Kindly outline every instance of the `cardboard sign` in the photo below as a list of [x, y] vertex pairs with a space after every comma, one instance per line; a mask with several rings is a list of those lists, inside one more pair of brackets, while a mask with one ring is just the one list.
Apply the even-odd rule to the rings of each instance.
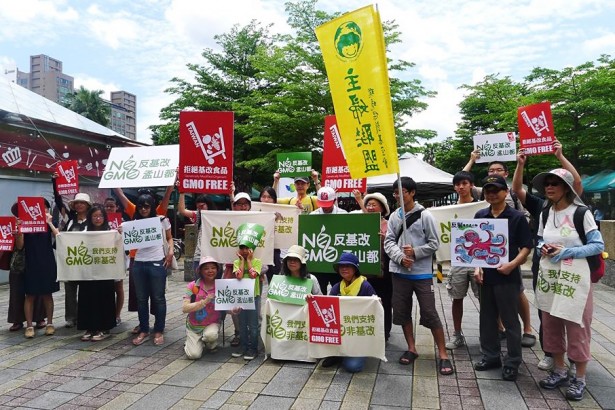
[[125, 250], [140, 249], [155, 246], [162, 246], [166, 237], [163, 231], [161, 222], [159, 217], [151, 217], [153, 218], [148, 218], [124, 222], [122, 224], [122, 235]]
[[361, 275], [381, 275], [381, 270], [380, 215], [376, 213], [354, 213], [356, 214], [314, 215], [299, 215], [299, 244], [305, 248], [307, 253], [307, 268], [309, 272], [330, 273], [335, 273], [333, 266], [343, 252], [351, 252], [359, 258]]
[[13, 232], [16, 228], [16, 218], [11, 216], [0, 216], [0, 251], [12, 251], [14, 247], [14, 239]]
[[305, 305], [306, 301], [305, 300], [306, 295], [311, 294], [313, 284], [313, 280], [308, 278], [303, 279], [285, 275], [274, 275], [270, 284], [269, 284], [267, 297], [281, 302], [299, 305]]
[[18, 197], [18, 217], [22, 223], [19, 226], [19, 233], [34, 233], [47, 232], [46, 211], [44, 200], [42, 197]]
[[68, 160], [59, 162], [56, 168], [56, 172], [58, 176], [55, 182], [57, 190], [60, 195], [72, 195], [78, 193], [79, 191], [78, 170], [77, 172], [78, 164], [76, 160]]
[[179, 192], [213, 193], [218, 194], [228, 194], [233, 180], [233, 160], [234, 118], [233, 112], [182, 111], [179, 118], [180, 122], [179, 130], [180, 142], [179, 157], [180, 161], [179, 172]]
[[254, 310], [255, 308], [254, 292], [255, 286], [255, 279], [215, 279], [215, 286], [216, 291], [215, 298], [215, 311], [230, 310], [236, 307], [239, 307], [246, 310]]
[[323, 186], [328, 186], [334, 189], [338, 192], [351, 192], [356, 189], [363, 193], [366, 191], [366, 178], [355, 179], [351, 178], [346, 159], [340, 135], [335, 116], [326, 116], [325, 120], [322, 173]]
[[122, 214], [118, 212], [113, 212], [115, 213], [107, 213], [108, 221], [110, 230], [111, 229], [117, 229], [122, 225], [123, 221]]
[[277, 249], [282, 249], [287, 248], [298, 243], [297, 241], [299, 221], [298, 217], [302, 212], [297, 206], [293, 205], [274, 204], [258, 202], [253, 202], [251, 209], [253, 211], [264, 212], [272, 212], [281, 214], [281, 218], [276, 218], [275, 222], [274, 243], [274, 247]]
[[341, 345], [341, 322], [339, 297], [335, 296], [313, 296], [308, 302], [309, 328], [309, 343], [319, 343], [331, 345]]
[[520, 148], [528, 155], [536, 155], [552, 153], [553, 149], [552, 145], [555, 140], [555, 136], [550, 105], [549, 101], [537, 104], [531, 105], [518, 108], [518, 123], [520, 139]]
[[312, 152], [293, 152], [291, 153], [277, 153], [277, 159], [278, 169], [281, 177], [291, 177], [302, 176], [306, 177], [310, 176], [312, 168]]
[[179, 164], [179, 145], [165, 145], [161, 146], [123, 147], [112, 148], [99, 184], [99, 188], [149, 187], [168, 186], [174, 185], [176, 177], [176, 170]]
[[501, 133], [480, 135], [476, 135], [473, 137], [474, 147], [480, 150], [480, 156], [476, 162], [480, 163], [496, 161], [516, 161], [516, 138], [514, 132], [510, 132], [506, 133]]
[[451, 222], [451, 266], [494, 268], [509, 261], [508, 221], [505, 219], [456, 219]]

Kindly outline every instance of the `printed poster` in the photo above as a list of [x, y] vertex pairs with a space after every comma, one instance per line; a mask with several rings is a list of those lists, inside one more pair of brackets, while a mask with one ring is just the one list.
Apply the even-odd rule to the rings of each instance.
[[339, 192], [351, 192], [356, 189], [363, 193], [366, 191], [366, 178], [352, 179], [348, 167], [338, 127], [336, 121], [335, 115], [325, 116], [322, 173], [322, 180], [323, 186], [328, 186]]
[[155, 246], [162, 246], [166, 237], [159, 217], [151, 217], [153, 218], [148, 218], [124, 222], [122, 224], [122, 235], [125, 250], [140, 249]]
[[179, 191], [228, 195], [233, 180], [234, 112], [181, 111], [179, 116], [180, 121], [179, 130], [180, 137], [179, 160]]
[[164, 145], [162, 146], [120, 147], [112, 148], [99, 184], [99, 188], [159, 187], [175, 185], [176, 171], [179, 165], [179, 145]]
[[501, 161], [505, 162], [510, 161], [516, 161], [516, 156], [517, 152], [516, 147], [516, 138], [515, 133], [511, 132], [506, 133], [502, 133], [479, 135], [473, 136], [474, 148], [480, 149], [480, 156], [476, 162], [481, 163], [496, 161]]
[[312, 152], [293, 152], [289, 153], [277, 153], [277, 162], [278, 166], [277, 169], [280, 173], [280, 177], [287, 177], [310, 176], [312, 168]]
[[293, 245], [297, 244], [299, 220], [299, 215], [303, 212], [295, 205], [274, 204], [259, 202], [252, 202], [251, 212], [272, 212], [276, 214], [274, 233], [274, 248], [279, 249], [285, 249]]
[[16, 218], [11, 216], [0, 216], [0, 251], [12, 251], [14, 247], [14, 240], [13, 231], [16, 230]]
[[548, 102], [544, 102], [518, 108], [518, 123], [520, 139], [520, 149], [524, 150], [525, 154], [532, 155], [548, 154], [553, 152], [553, 144], [556, 139], [555, 136], [550, 103]]
[[73, 195], [79, 192], [78, 170], [77, 172], [78, 164], [77, 160], [67, 160], [59, 162], [56, 168], [56, 172], [58, 176], [55, 181], [57, 190], [60, 195]]
[[[261, 336], [266, 354], [277, 360], [289, 360], [307, 362], [316, 362], [317, 358], [311, 358], [308, 353], [307, 305], [302, 305], [290, 304], [275, 300], [267, 297], [264, 301], [263, 319], [261, 327]], [[274, 274], [274, 278], [278, 276]]]
[[350, 252], [355, 254], [360, 261], [361, 275], [381, 275], [380, 220], [380, 214], [374, 213], [356, 213], [352, 214], [318, 215], [299, 215], [299, 244], [306, 249], [307, 257], [307, 268], [309, 272], [334, 273], [333, 265], [339, 258], [343, 252]]
[[255, 279], [247, 279], [215, 279], [215, 286], [216, 291], [215, 298], [215, 310], [218, 311], [231, 310], [236, 307], [239, 307], [246, 310], [255, 310], [255, 304], [254, 294], [255, 284]]
[[330, 345], [341, 345], [341, 322], [339, 300], [339, 296], [312, 296], [308, 302], [309, 332], [308, 339], [310, 343], [320, 343]]
[[267, 297], [271, 299], [286, 303], [301, 305], [306, 305], [306, 296], [311, 293], [313, 285], [313, 279], [309, 278], [303, 279], [285, 275], [274, 275], [271, 282], [268, 287], [268, 292]]
[[456, 219], [451, 222], [451, 266], [494, 268], [509, 261], [508, 219]]
[[108, 215], [107, 216], [110, 229], [114, 229], [116, 230], [122, 225], [123, 221], [122, 214], [119, 212], [110, 212], [106, 214]]
[[44, 200], [42, 197], [18, 197], [17, 201], [18, 203], [18, 217], [21, 222], [19, 226], [19, 233], [36, 233], [47, 232], [48, 227], [46, 221], [46, 210]]

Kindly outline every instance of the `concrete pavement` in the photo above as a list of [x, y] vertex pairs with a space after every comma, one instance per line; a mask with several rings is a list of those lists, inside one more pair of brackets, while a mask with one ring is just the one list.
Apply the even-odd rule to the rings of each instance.
[[[397, 360], [405, 348], [401, 328], [395, 325], [387, 349], [388, 363], [369, 358], [365, 371], [353, 375], [337, 369], [323, 369], [319, 365], [265, 360], [263, 354], [249, 363], [240, 358], [232, 358], [229, 343], [197, 361], [186, 360], [183, 351], [185, 315], [181, 313], [182, 296], [185, 288], [182, 271], [176, 271], [169, 281], [167, 293], [168, 309], [165, 346], [157, 347], [150, 341], [138, 347], [132, 346], [130, 330], [137, 324], [136, 313], [123, 311], [123, 322], [112, 331], [112, 337], [101, 342], [80, 342], [81, 331], [64, 328], [64, 290], [54, 294], [56, 335], [47, 337], [38, 329], [35, 339], [25, 339], [22, 331], [9, 333], [7, 324], [0, 331], [0, 408], [69, 409], [97, 408], [110, 409], [194, 409], [198, 408], [251, 409], [400, 409], [528, 409], [615, 408], [615, 289], [600, 284], [596, 285], [592, 346], [593, 361], [589, 364], [586, 396], [582, 402], [567, 402], [561, 390], [544, 391], [536, 383], [547, 374], [535, 366], [542, 356], [538, 344], [532, 349], [523, 348], [524, 360], [517, 383], [502, 381], [500, 371], [474, 372], [472, 364], [480, 359], [478, 340], [478, 301], [472, 296], [465, 299], [464, 332], [469, 346], [456, 350], [452, 355], [457, 372], [452, 376], [440, 376], [437, 372], [433, 342], [429, 331], [421, 326], [416, 329], [419, 358], [411, 366], [401, 366]], [[447, 339], [452, 333], [451, 303], [443, 284], [435, 284], [436, 296]], [[0, 286], [0, 311], [6, 313], [9, 294], [8, 285]], [[225, 323], [227, 339], [232, 335], [232, 325], [229, 317]], [[532, 317], [534, 328], [539, 323], [533, 306]], [[532, 290], [525, 290], [531, 303], [533, 299]], [[526, 278], [526, 289], [531, 289], [531, 283]]]

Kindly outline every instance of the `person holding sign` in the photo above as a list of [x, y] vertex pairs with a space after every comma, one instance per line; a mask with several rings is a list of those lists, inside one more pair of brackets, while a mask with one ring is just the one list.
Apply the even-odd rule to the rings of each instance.
[[[276, 203], [295, 205], [302, 209], [305, 214], [308, 214], [316, 210], [319, 206], [316, 202], [315, 196], [306, 195], [310, 184], [308, 176], [298, 176], [294, 178], [295, 189], [297, 193], [295, 197], [289, 198], [278, 198]], [[311, 177], [314, 183], [315, 189], [318, 191], [321, 187], [318, 171], [312, 169], [311, 173]], [[273, 188], [277, 190], [279, 184], [280, 172], [276, 171], [274, 174]]]
[[[121, 322], [121, 312], [123, 308], [125, 297], [124, 289], [123, 280], [115, 280], [116, 307], [116, 323], [118, 326]], [[107, 197], [104, 202], [104, 208], [107, 215], [120, 212], [117, 202], [115, 198], [111, 197]]]
[[508, 188], [505, 178], [499, 175], [489, 176], [483, 180], [483, 189], [486, 200], [490, 206], [477, 212], [475, 218], [480, 219], [484, 218], [507, 219], [508, 231], [509, 262], [502, 264], [496, 268], [476, 268], [476, 280], [481, 286], [480, 313], [480, 343], [483, 356], [481, 360], [473, 366], [476, 371], [481, 371], [502, 367], [501, 350], [498, 328], [498, 314], [506, 329], [507, 355], [504, 359], [502, 374], [503, 379], [509, 381], [516, 381], [518, 374], [518, 368], [522, 360], [521, 329], [518, 317], [519, 311], [519, 290], [521, 279], [520, 267], [526, 260], [532, 246], [529, 225], [523, 213], [515, 210], [507, 205]]
[[[334, 285], [328, 294], [331, 296], [373, 296], [377, 294], [366, 278], [360, 274], [359, 261], [358, 257], [352, 253], [346, 252], [342, 253], [338, 262], [334, 264], [335, 271], [341, 276], [342, 280]], [[324, 368], [333, 367], [341, 362], [343, 368], [350, 373], [362, 372], [365, 363], [366, 357], [339, 357], [333, 356], [323, 359], [321, 366]]]
[[201, 246], [200, 242], [201, 236], [200, 231], [202, 227], [200, 215], [200, 211], [205, 210], [215, 210], [212, 200], [206, 194], [200, 194], [196, 196], [195, 201], [196, 210], [194, 211], [186, 209], [185, 200], [185, 193], [179, 193], [178, 206], [178, 213], [190, 220], [190, 223], [197, 225], [197, 239], [193, 259], [193, 268], [198, 277], [198, 272], [200, 264], [201, 252]]
[[306, 257], [306, 250], [301, 246], [297, 245], [293, 245], [289, 248], [285, 257], [282, 261], [281, 274], [304, 280], [308, 280], [312, 282], [310, 294], [314, 295], [322, 295], [322, 292], [318, 282], [314, 277], [307, 272]]
[[[545, 389], [555, 389], [569, 384], [566, 394], [567, 399], [577, 401], [582, 399], [586, 386], [585, 376], [588, 362], [591, 358], [590, 346], [593, 309], [593, 285], [591, 281], [589, 269], [582, 271], [570, 269], [566, 273], [562, 263], [558, 272], [554, 264], [568, 260], [567, 265], [572, 266], [575, 259], [583, 259], [588, 256], [599, 255], [604, 249], [604, 242], [591, 213], [587, 208], [582, 209], [583, 214], [582, 225], [584, 232], [577, 232], [575, 212], [585, 205], [574, 190], [574, 178], [570, 171], [559, 168], [537, 175], [532, 181], [537, 190], [547, 198], [547, 206], [539, 221], [539, 247], [541, 255], [541, 264], [536, 292], [536, 302], [543, 309], [542, 320], [545, 351], [551, 352], [554, 359], [554, 371], [546, 378], [540, 381], [539, 385]], [[565, 352], [576, 365], [576, 376], [569, 380], [564, 360]], [[565, 310], [583, 313], [579, 324], [564, 317]], [[566, 307], [555, 310], [558, 304]], [[585, 243], [580, 237], [584, 233]]]
[[198, 269], [198, 279], [189, 283], [184, 296], [182, 308], [182, 313], [188, 313], [186, 320], [186, 342], [184, 348], [186, 355], [189, 359], [200, 359], [205, 348], [212, 353], [216, 351], [220, 321], [220, 312], [215, 310], [215, 280], [218, 274], [219, 266], [216, 260], [211, 257], [205, 256], [200, 259]]

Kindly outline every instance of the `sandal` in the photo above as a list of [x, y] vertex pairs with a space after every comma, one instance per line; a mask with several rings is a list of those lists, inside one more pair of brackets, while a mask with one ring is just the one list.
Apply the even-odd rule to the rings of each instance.
[[132, 344], [136, 346], [139, 346], [149, 339], [149, 334], [145, 333], [139, 333], [139, 334], [136, 338], [132, 340]]
[[161, 333], [154, 337], [154, 345], [159, 346], [163, 345], [164, 343], [164, 335]]
[[403, 365], [408, 365], [415, 361], [419, 356], [417, 353], [409, 351], [405, 351], [399, 359], [399, 363]]
[[46, 324], [45, 320], [44, 320], [37, 322], [35, 326], [37, 330], [38, 329], [42, 329], [45, 328], [47, 324]]
[[240, 339], [238, 335], [234, 335], [233, 339], [231, 340], [230, 344], [232, 347], [236, 347], [240, 345]]
[[131, 332], [131, 334], [136, 335], [140, 333], [141, 333], [140, 330], [140, 326], [138, 325], [136, 326], [135, 326]]
[[438, 363], [439, 373], [442, 375], [450, 375], [454, 373], [454, 369], [450, 359], [439, 359], [439, 365]]
[[532, 347], [536, 344], [536, 338], [533, 334], [523, 333], [521, 343], [522, 347]]
[[12, 332], [20, 330], [23, 328], [23, 323], [14, 323], [8, 330]]

